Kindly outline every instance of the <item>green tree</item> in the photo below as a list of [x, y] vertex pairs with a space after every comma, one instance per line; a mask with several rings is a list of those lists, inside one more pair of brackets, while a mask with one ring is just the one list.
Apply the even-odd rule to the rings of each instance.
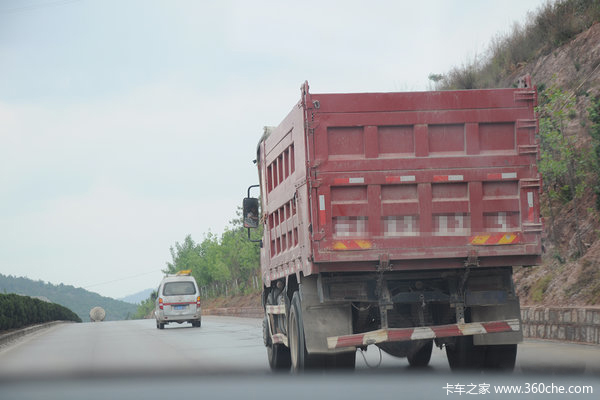
[[[540, 118], [541, 158], [539, 166], [545, 182], [543, 189], [546, 195], [547, 206], [550, 214], [550, 239], [557, 242], [556, 219], [558, 208], [567, 203], [572, 202], [576, 221], [580, 220], [579, 210], [580, 200], [583, 195], [588, 175], [590, 159], [588, 148], [577, 145], [577, 133], [567, 131], [567, 123], [575, 114], [575, 99], [554, 84], [541, 93], [540, 105], [536, 109]], [[578, 255], [585, 253], [579, 225], [576, 225], [575, 239]]]
[[142, 301], [138, 307], [137, 311], [134, 315], [133, 319], [141, 319], [145, 318], [151, 314], [155, 307], [155, 301], [157, 297], [157, 292], [153, 291], [148, 299]]
[[[226, 229], [222, 236], [221, 242], [222, 246], [224, 259], [230, 270], [231, 277], [242, 292], [252, 291], [254, 289], [253, 284], [253, 280], [258, 278], [260, 267], [260, 248], [257, 243], [249, 241], [247, 231], [243, 226], [242, 221], [241, 210], [237, 209], [237, 217], [229, 222], [231, 226]], [[262, 225], [253, 236], [262, 237]]]
[[592, 172], [593, 174], [593, 185], [596, 196], [596, 206], [597, 210], [600, 210], [600, 97], [596, 97], [592, 99], [591, 105], [588, 109], [588, 117], [591, 123], [590, 128], [590, 134], [592, 138], [593, 156]]
[[167, 269], [162, 272], [173, 274], [181, 270], [194, 269], [194, 267], [199, 265], [201, 256], [199, 246], [193, 241], [192, 236], [188, 234], [182, 243], [176, 242], [174, 247], [170, 246], [170, 251], [172, 259], [172, 262], [167, 262]]
[[202, 256], [199, 264], [197, 270], [192, 269], [192, 272], [201, 286], [205, 285], [209, 285], [215, 282], [223, 282], [227, 280], [231, 277], [227, 264], [225, 262], [221, 245], [219, 240], [213, 233], [208, 233], [200, 245], [200, 252]]
[[[210, 232], [204, 235], [202, 242], [197, 243], [192, 239], [191, 235], [187, 235], [182, 243], [176, 242], [174, 246], [170, 247], [172, 261], [166, 263], [165, 273], [172, 274], [182, 270], [190, 270], [200, 287], [210, 287], [212, 294], [219, 294], [225, 286], [227, 294], [236, 293], [247, 293], [257, 289], [255, 283], [259, 278], [260, 246], [248, 240], [247, 230], [243, 227], [241, 209], [237, 209], [236, 216], [220, 237]], [[262, 227], [251, 234], [255, 238], [262, 237]], [[144, 314], [146, 310], [141, 305], [137, 315]]]
[[187, 235], [182, 244], [176, 242], [175, 247], [170, 248], [172, 258], [172, 262], [167, 262], [167, 269], [162, 272], [173, 274], [182, 270], [191, 270], [192, 275], [200, 286], [206, 286], [213, 283], [227, 280], [231, 276], [223, 258], [220, 246], [219, 239], [213, 234], [209, 232], [201, 243], [196, 244], [190, 235]]

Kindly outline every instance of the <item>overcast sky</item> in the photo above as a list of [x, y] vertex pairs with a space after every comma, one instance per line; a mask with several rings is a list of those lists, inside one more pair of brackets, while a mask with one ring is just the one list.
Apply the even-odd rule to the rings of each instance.
[[189, 234], [199, 242], [208, 231], [220, 234], [233, 217], [249, 185], [257, 183], [257, 173], [252, 162], [263, 125], [277, 125], [300, 98], [300, 84], [308, 79], [312, 92], [340, 92], [428, 90], [428, 74], [444, 72], [484, 53], [493, 36], [508, 32], [515, 22], [523, 21], [528, 11], [535, 11], [545, 0], [332, 1], [36, 0], [0, 0], [0, 273], [83, 287], [106, 296], [120, 297], [159, 285], [165, 263], [170, 260], [169, 248]]

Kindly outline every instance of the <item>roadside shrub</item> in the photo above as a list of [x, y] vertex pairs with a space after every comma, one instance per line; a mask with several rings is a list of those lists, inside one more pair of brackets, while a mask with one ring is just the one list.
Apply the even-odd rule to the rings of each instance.
[[0, 330], [18, 329], [25, 326], [47, 322], [62, 320], [80, 322], [82, 320], [73, 312], [67, 308], [58, 304], [46, 302], [26, 296], [22, 296], [14, 294], [0, 294]]
[[553, 277], [552, 275], [546, 275], [534, 284], [531, 290], [531, 297], [533, 301], [537, 303], [541, 303], [548, 288], [549, 287]]

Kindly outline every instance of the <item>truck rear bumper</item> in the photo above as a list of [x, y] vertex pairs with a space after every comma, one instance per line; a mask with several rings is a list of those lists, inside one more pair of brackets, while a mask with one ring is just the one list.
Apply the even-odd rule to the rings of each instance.
[[516, 332], [520, 331], [520, 321], [517, 319], [508, 319], [508, 320], [442, 325], [426, 327], [400, 328], [393, 328], [383, 329], [357, 334], [327, 337], [328, 349], [335, 349], [351, 347], [357, 347], [386, 342], [393, 342], [463, 336], [503, 332]]

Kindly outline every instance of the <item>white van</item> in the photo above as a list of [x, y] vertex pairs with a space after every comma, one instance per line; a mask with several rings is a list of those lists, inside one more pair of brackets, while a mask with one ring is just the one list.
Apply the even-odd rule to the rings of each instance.
[[184, 322], [190, 322], [193, 327], [201, 327], [201, 300], [198, 287], [196, 281], [191, 275], [191, 271], [179, 271], [176, 275], [168, 275], [162, 280], [158, 289], [158, 293], [155, 310], [156, 325], [158, 329], [163, 329], [165, 324], [172, 322], [176, 322], [180, 324]]

